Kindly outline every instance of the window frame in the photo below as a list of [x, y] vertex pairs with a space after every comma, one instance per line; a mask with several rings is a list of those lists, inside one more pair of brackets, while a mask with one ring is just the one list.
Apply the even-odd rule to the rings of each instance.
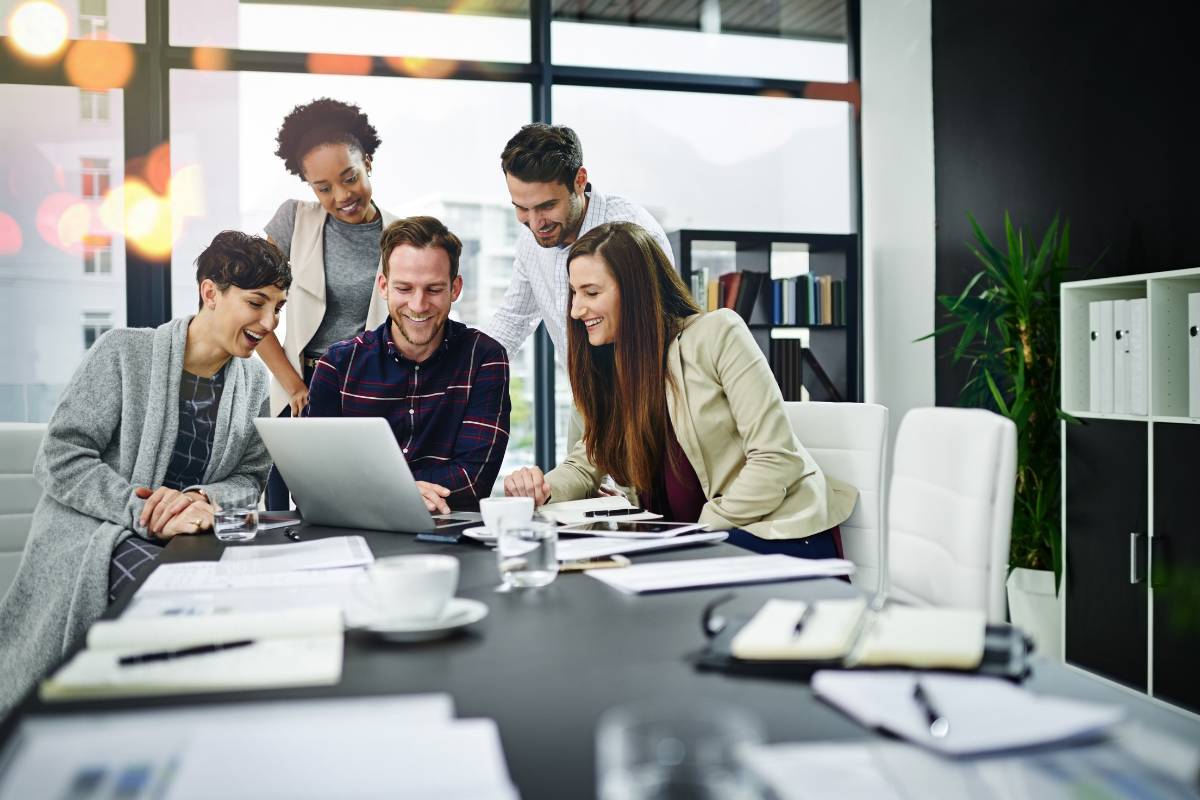
[[[861, 177], [860, 98], [858, 89], [861, 0], [847, 0], [849, 76], [847, 83], [828, 83], [709, 74], [679, 73], [558, 65], [551, 62], [552, 0], [529, 0], [530, 56], [528, 64], [461, 61], [447, 78], [525, 83], [532, 93], [532, 122], [552, 122], [551, 89], [558, 85], [696, 92], [719, 94], [769, 94], [801, 98], [840, 99], [852, 104], [856, 111], [850, 128], [851, 184], [855, 231], [862, 228]], [[123, 114], [126, 162], [143, 157], [169, 138], [170, 101], [169, 74], [171, 69], [192, 69], [194, 48], [169, 44], [169, 0], [145, 0], [145, 43], [130, 43], [136, 54], [134, 74], [124, 90]], [[135, 250], [126, 238], [126, 268], [127, 326], [155, 326], [169, 320], [171, 311], [170, 253], [164, 262], [149, 260]], [[537, 463], [545, 469], [555, 465], [554, 356], [548, 335], [540, 325], [534, 339], [535, 450]], [[309, 53], [228, 50], [228, 70], [242, 72], [306, 72]], [[63, 69], [45, 70], [21, 61], [0, 35], [0, 71], [6, 83], [70, 86]], [[384, 58], [374, 58], [369, 74], [412, 78], [393, 70]], [[82, 34], [84, 18], [102, 21], [99, 28], [92, 25], [89, 36], [107, 29], [107, 16], [79, 13]], [[862, 369], [861, 351], [855, 361]]]

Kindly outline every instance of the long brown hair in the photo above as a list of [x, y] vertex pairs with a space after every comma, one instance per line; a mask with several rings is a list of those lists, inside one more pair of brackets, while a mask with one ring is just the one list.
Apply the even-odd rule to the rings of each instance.
[[615, 281], [619, 295], [618, 330], [612, 345], [590, 346], [583, 321], [570, 319], [570, 303], [568, 299], [568, 369], [575, 402], [584, 420], [583, 440], [591, 463], [623, 484], [645, 491], [654, 485], [654, 476], [661, 467], [666, 435], [666, 385], [670, 378], [665, 362], [670, 340], [680, 331], [682, 320], [701, 311], [662, 249], [646, 230], [631, 222], [614, 222], [598, 226], [579, 238], [569, 251], [568, 266], [578, 256], [591, 255], [603, 260]]

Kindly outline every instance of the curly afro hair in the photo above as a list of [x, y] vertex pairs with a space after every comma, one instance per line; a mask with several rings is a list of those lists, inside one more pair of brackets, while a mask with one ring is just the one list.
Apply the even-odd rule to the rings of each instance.
[[327, 98], [320, 98], [308, 104], [297, 106], [285, 117], [277, 136], [278, 149], [275, 154], [283, 160], [288, 171], [303, 179], [302, 159], [314, 148], [324, 144], [342, 143], [356, 149], [365, 156], [372, 156], [381, 142], [375, 129], [358, 106]]

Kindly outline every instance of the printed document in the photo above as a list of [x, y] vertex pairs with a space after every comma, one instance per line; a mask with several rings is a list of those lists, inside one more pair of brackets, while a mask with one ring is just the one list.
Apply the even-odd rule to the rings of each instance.
[[852, 562], [842, 559], [805, 559], [777, 554], [696, 559], [637, 565], [620, 569], [590, 570], [585, 573], [627, 594], [634, 594], [701, 587], [769, 582], [807, 578], [842, 576], [852, 574], [854, 567]]

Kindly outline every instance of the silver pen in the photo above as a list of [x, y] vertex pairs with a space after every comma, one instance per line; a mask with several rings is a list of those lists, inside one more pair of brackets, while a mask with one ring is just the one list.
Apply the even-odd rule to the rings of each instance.
[[929, 724], [930, 735], [935, 738], [944, 738], [948, 735], [950, 727], [948, 719], [935, 706], [923, 684], [922, 679], [916, 678], [912, 695], [917, 705], [924, 713]]

